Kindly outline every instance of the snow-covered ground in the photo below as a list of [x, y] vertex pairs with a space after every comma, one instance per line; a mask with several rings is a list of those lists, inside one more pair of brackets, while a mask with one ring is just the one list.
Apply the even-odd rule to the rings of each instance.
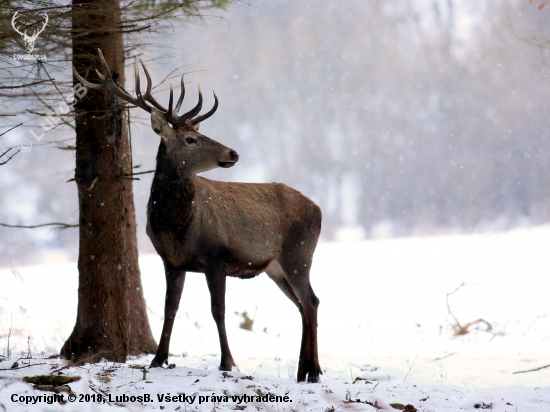
[[[296, 384], [295, 373], [301, 334], [300, 314], [265, 274], [250, 280], [228, 279], [226, 322], [231, 349], [240, 369], [225, 377], [218, 369], [219, 351], [216, 329], [210, 314], [209, 296], [203, 274], [189, 274], [172, 337], [170, 362], [176, 364], [176, 369], [154, 369], [146, 372], [130, 366], [147, 365], [151, 357], [132, 359], [125, 365], [102, 364], [66, 369], [62, 373], [83, 377], [71, 386], [76, 395], [108, 392], [114, 396], [151, 394], [153, 400], [144, 409], [191, 410], [234, 409], [280, 411], [376, 410], [396, 410], [389, 404], [410, 404], [422, 411], [450, 411], [482, 409], [491, 404], [494, 411], [550, 411], [550, 368], [528, 373], [513, 374], [550, 364], [550, 225], [501, 233], [319, 244], [311, 273], [313, 287], [319, 299], [319, 356], [324, 373], [321, 384]], [[11, 401], [12, 394], [45, 394], [20, 381], [21, 377], [48, 373], [62, 361], [41, 359], [57, 352], [72, 329], [76, 311], [77, 271], [74, 262], [0, 270], [0, 353], [7, 350], [7, 334], [11, 324], [10, 348], [16, 357], [27, 350], [28, 336], [37, 367], [0, 371], [0, 405], [9, 410], [97, 410], [112, 407], [93, 403], [41, 404], [31, 406]], [[160, 258], [150, 254], [140, 261], [149, 317], [155, 338], [160, 335], [165, 287]], [[449, 297], [450, 310], [462, 325], [480, 318], [492, 324], [491, 332], [480, 322], [464, 336], [453, 336], [454, 319], [449, 315], [445, 298], [464, 281], [465, 285]], [[261, 399], [237, 404], [230, 395], [286, 394], [292, 402], [269, 402]], [[197, 396], [194, 402], [158, 402], [157, 394]], [[240, 328], [245, 310], [254, 321], [252, 332]], [[128, 402], [130, 410], [143, 410], [141, 403]], [[10, 369], [12, 360], [0, 362], [0, 369]], [[208, 399], [212, 394], [229, 398]]]

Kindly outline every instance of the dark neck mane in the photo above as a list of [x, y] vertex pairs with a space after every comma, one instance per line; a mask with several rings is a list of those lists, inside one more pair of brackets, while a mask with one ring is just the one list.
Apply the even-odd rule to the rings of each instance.
[[165, 231], [176, 232], [185, 228], [192, 217], [193, 211], [193, 201], [195, 194], [195, 188], [192, 175], [186, 176], [171, 163], [166, 155], [166, 148], [162, 140], [157, 155], [157, 165], [152, 184], [150, 197], [148, 205], [148, 212], [149, 224], [151, 228], [155, 232]]

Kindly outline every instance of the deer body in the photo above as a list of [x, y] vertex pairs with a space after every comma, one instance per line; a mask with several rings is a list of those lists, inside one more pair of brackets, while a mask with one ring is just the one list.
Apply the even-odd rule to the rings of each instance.
[[[320, 212], [317, 206], [298, 192], [285, 185], [276, 183], [264, 184], [218, 182], [196, 176], [194, 178], [177, 180], [173, 183], [167, 179], [155, 178], [148, 206], [148, 219], [147, 232], [158, 253], [174, 267], [181, 267], [194, 272], [204, 272], [211, 258], [212, 247], [227, 255], [226, 270], [228, 275], [237, 277], [258, 275], [266, 269], [271, 262], [281, 254], [284, 243], [296, 243], [297, 247], [309, 247], [299, 235], [284, 237], [293, 230], [300, 231], [309, 226], [310, 232], [319, 232]], [[304, 210], [308, 212], [305, 217], [295, 212]], [[206, 248], [210, 249], [210, 253], [202, 253]], [[177, 208], [171, 208], [176, 203]]]
[[[199, 123], [214, 113], [218, 104], [216, 95], [214, 107], [207, 113], [197, 117], [202, 105], [202, 96], [199, 88], [199, 102], [195, 108], [181, 116], [177, 115], [184, 96], [183, 76], [181, 82], [181, 94], [174, 111], [172, 88], [168, 108], [164, 108], [152, 97], [150, 77], [144, 65], [147, 82], [147, 93], [142, 97], [139, 85], [139, 73], [136, 61], [136, 99], [130, 95], [112, 79], [112, 73], [98, 74], [103, 83], [98, 85], [86, 81], [74, 70], [76, 78], [87, 87], [105, 89], [123, 99], [151, 113], [152, 128], [161, 138], [148, 207], [147, 233], [164, 264], [167, 287], [163, 328], [158, 350], [150, 367], [159, 367], [167, 363], [171, 333], [181, 297], [187, 271], [205, 273], [211, 299], [211, 310], [218, 329], [221, 352], [220, 370], [230, 371], [236, 365], [230, 352], [225, 326], [225, 293], [227, 276], [246, 278], [253, 277], [265, 271], [281, 290], [297, 307], [301, 313], [303, 330], [297, 377], [298, 381], [317, 382], [322, 372], [318, 360], [317, 337], [317, 309], [319, 302], [310, 285], [309, 276], [313, 255], [321, 229], [321, 211], [315, 203], [297, 191], [279, 183], [262, 184], [218, 182], [200, 177], [195, 174], [218, 167], [230, 168], [239, 160], [236, 152], [198, 132]], [[100, 59], [108, 69], [100, 50]]]

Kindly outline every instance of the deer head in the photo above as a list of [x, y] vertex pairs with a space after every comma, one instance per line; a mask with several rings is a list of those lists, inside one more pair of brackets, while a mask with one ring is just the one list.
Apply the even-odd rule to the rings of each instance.
[[21, 32], [19, 27], [17, 27], [16, 23], [19, 16], [19, 11], [16, 11], [12, 18], [12, 26], [17, 33], [20, 34], [25, 43], [25, 47], [28, 53], [32, 53], [34, 48], [35, 42], [38, 36], [45, 28], [49, 20], [48, 15], [45, 13], [42, 14], [45, 20], [43, 23], [41, 28], [33, 30], [33, 35], [28, 35], [27, 33], [28, 29], [22, 32]]
[[123, 100], [139, 107], [151, 114], [151, 122], [152, 128], [162, 139], [165, 154], [164, 160], [181, 172], [192, 175], [218, 167], [227, 168], [231, 167], [237, 162], [239, 157], [236, 152], [198, 132], [199, 124], [214, 114], [218, 106], [218, 98], [214, 92], [215, 103], [211, 110], [197, 117], [202, 107], [202, 94], [199, 85], [199, 97], [197, 105], [192, 109], [180, 116], [177, 114], [180, 109], [185, 95], [184, 76], [181, 77], [181, 92], [174, 109], [173, 88], [170, 84], [170, 94], [168, 108], [165, 108], [157, 102], [151, 93], [152, 85], [149, 73], [143, 62], [139, 61], [145, 73], [147, 84], [145, 95], [141, 94], [138, 60], [135, 61], [135, 87], [136, 97], [131, 96], [121, 85], [114, 81], [110, 70], [100, 49], [98, 49], [100, 59], [106, 70], [105, 75], [96, 70], [97, 75], [102, 80], [102, 84], [93, 84], [81, 77], [73, 66], [73, 71], [77, 79], [85, 86], [92, 89], [103, 89], [108, 91]]

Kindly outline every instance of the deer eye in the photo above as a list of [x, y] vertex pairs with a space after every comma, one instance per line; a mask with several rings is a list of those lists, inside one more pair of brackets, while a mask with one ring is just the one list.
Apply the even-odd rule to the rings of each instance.
[[189, 144], [197, 143], [197, 140], [193, 138], [188, 137], [188, 138], [185, 139], [185, 141], [188, 145]]

